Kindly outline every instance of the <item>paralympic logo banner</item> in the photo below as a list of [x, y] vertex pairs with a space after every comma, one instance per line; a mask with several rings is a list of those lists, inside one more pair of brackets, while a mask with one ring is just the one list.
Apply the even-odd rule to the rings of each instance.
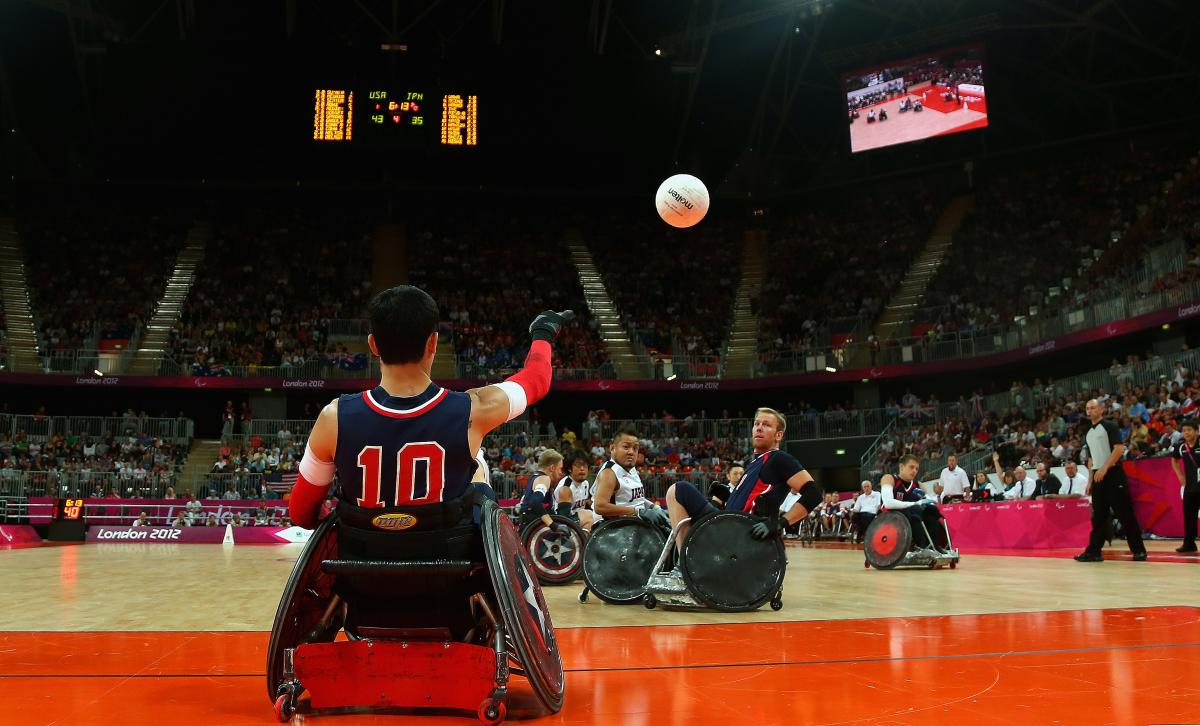
[[1183, 510], [1180, 489], [1185, 479], [1180, 460], [1168, 456], [1149, 459], [1124, 462], [1123, 466], [1128, 478], [1136, 516], [1144, 532], [1150, 532], [1158, 536], [1169, 537], [1181, 537], [1183, 533]]

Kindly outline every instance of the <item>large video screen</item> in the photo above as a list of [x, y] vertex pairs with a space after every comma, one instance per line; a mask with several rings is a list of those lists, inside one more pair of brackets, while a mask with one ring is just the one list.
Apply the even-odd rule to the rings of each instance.
[[972, 130], [985, 128], [988, 123], [983, 46], [975, 45], [924, 54], [845, 74], [842, 79], [846, 95], [851, 151], [858, 152]]

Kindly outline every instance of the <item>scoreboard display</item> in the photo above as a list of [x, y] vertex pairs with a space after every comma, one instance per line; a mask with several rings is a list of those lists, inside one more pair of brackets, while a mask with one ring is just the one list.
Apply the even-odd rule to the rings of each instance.
[[479, 96], [473, 94], [450, 92], [437, 92], [421, 87], [378, 87], [363, 89], [315, 89], [312, 140], [323, 142], [350, 142], [371, 145], [392, 145], [414, 147], [444, 146], [449, 147], [478, 147]]

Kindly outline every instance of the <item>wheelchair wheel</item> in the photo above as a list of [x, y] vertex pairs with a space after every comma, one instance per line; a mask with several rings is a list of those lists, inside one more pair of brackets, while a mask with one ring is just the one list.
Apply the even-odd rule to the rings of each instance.
[[553, 531], [539, 520], [532, 521], [521, 531], [521, 539], [530, 557], [537, 579], [544, 584], [563, 584], [577, 579], [582, 572], [584, 552], [588, 536], [574, 519], [557, 515], [551, 515], [553, 523], [568, 528], [565, 535]]
[[637, 517], [619, 517], [603, 521], [593, 529], [584, 553], [583, 576], [588, 589], [607, 603], [626, 604], [641, 601], [645, 593], [646, 582], [665, 545], [666, 537], [658, 528]]
[[899, 512], [884, 512], [875, 518], [867, 529], [864, 545], [864, 552], [867, 564], [878, 569], [891, 569], [901, 562], [910, 549], [912, 542], [912, 529], [907, 517]]
[[739, 512], [722, 512], [694, 522], [684, 541], [681, 565], [684, 580], [692, 594], [714, 609], [730, 612], [756, 610], [781, 592], [787, 563], [786, 550], [779, 537], [759, 541], [749, 535], [757, 519]]
[[332, 642], [342, 624], [336, 616], [327, 628], [317, 629], [334, 597], [332, 589], [334, 578], [321, 572], [321, 562], [326, 559], [336, 559], [338, 548], [336, 514], [331, 514], [321, 522], [306, 544], [295, 565], [286, 585], [277, 610], [268, 647], [267, 666], [267, 684], [268, 696], [274, 703], [281, 695], [280, 686], [284, 684], [285, 662], [285, 651], [307, 642]]

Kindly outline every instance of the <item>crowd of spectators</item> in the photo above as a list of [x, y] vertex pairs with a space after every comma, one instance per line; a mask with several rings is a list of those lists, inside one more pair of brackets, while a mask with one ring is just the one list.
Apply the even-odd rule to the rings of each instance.
[[609, 294], [629, 327], [650, 356], [720, 356], [731, 327], [734, 297], [740, 283], [744, 241], [739, 226], [711, 217], [693, 229], [677, 230], [648, 215], [644, 220], [632, 216], [610, 219], [587, 230], [587, 243]]
[[148, 322], [161, 295], [189, 225], [189, 218], [166, 209], [150, 211], [109, 204], [76, 202], [67, 204], [58, 199], [53, 206], [24, 205], [16, 219], [26, 257], [28, 282], [41, 355], [49, 355], [54, 351], [95, 347], [103, 340], [129, 340], [142, 323]]
[[[70, 430], [41, 435], [22, 428], [0, 432], [0, 482], [25, 481], [35, 491], [42, 488], [48, 494], [59, 493], [58, 486], [67, 486], [83, 495], [123, 497], [157, 495], [177, 483], [179, 473], [188, 451], [187, 445], [149, 434], [144, 425], [147, 417], [144, 411], [137, 415], [130, 408], [120, 418], [114, 411], [112, 418], [123, 420], [119, 428], [96, 435], [76, 433]], [[35, 423], [45, 418], [44, 408], [32, 417]]]
[[848, 334], [861, 320], [864, 327], [873, 322], [925, 242], [942, 209], [943, 197], [933, 185], [913, 180], [892, 188], [880, 187], [820, 206], [816, 204], [782, 219], [774, 231], [761, 295], [751, 303], [759, 316], [760, 350], [767, 357], [839, 344], [838, 334]]
[[326, 367], [366, 369], [368, 356], [328, 343], [330, 319], [364, 317], [369, 296], [373, 246], [365, 219], [349, 215], [320, 215], [291, 210], [249, 208], [240, 215], [214, 219], [212, 234], [181, 316], [171, 333], [171, 354], [175, 361], [193, 375], [226, 375], [230, 366], [265, 367], [297, 367], [314, 361]]
[[[1151, 241], [1182, 236], [1192, 245], [1200, 241], [1200, 212], [1192, 195], [1198, 169], [1170, 142], [1147, 140], [1103, 149], [1093, 149], [1083, 158], [1056, 159], [1052, 164], [1015, 171], [978, 185], [973, 210], [955, 235], [955, 244], [926, 291], [924, 306], [934, 309], [914, 327], [913, 334], [939, 335], [1010, 327], [1018, 318], [1073, 309], [1130, 290], [1129, 275], [1141, 267]], [[1144, 293], [1179, 283], [1180, 275], [1138, 288]]]
[[[1086, 432], [1090, 425], [1085, 412], [1086, 401], [1095, 398], [1105, 407], [1106, 415], [1118, 426], [1130, 460], [1167, 454], [1181, 440], [1180, 421], [1200, 414], [1200, 378], [1179, 358], [1129, 355], [1124, 362], [1114, 359], [1107, 372], [1115, 384], [1071, 390], [1053, 381], [1014, 382], [1005, 398], [1007, 405], [988, 407], [981, 391], [959, 398], [953, 406], [938, 405], [937, 401], [904, 400], [904, 406], [891, 402], [904, 425], [895, 426], [881, 444], [872, 470], [876, 474], [893, 471], [902, 455], [912, 454], [924, 460], [937, 460], [989, 448], [999, 454], [1001, 464], [1010, 472], [1018, 465], [1031, 472], [1039, 463], [1051, 468], [1072, 461], [1087, 466]], [[1134, 370], [1157, 372], [1157, 379], [1138, 385], [1147, 376], [1134, 377]], [[983, 457], [985, 471], [992, 471], [991, 460]], [[937, 471], [923, 471], [922, 477], [937, 476]], [[902, 411], [918, 412], [905, 420]]]
[[409, 232], [409, 265], [412, 283], [429, 292], [452, 329], [457, 358], [472, 367], [468, 373], [484, 377], [503, 375], [522, 365], [529, 344], [528, 325], [537, 314], [546, 309], [572, 309], [577, 318], [563, 329], [554, 347], [555, 368], [594, 371], [607, 362], [607, 352], [599, 336], [597, 322], [589, 315], [577, 274], [562, 240], [564, 234], [555, 226], [514, 212], [510, 214], [483, 211], [468, 216], [448, 214]]

